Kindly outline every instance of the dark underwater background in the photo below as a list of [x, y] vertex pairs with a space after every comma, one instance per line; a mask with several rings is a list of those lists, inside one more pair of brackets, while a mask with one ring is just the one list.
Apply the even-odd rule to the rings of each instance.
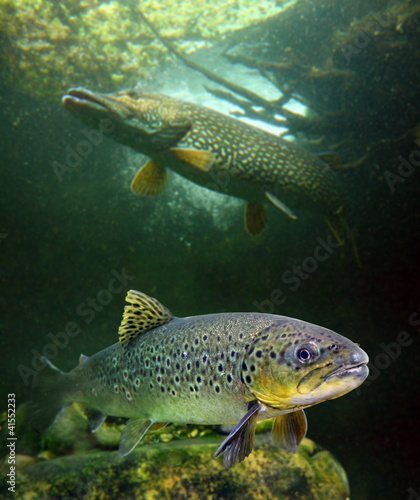
[[[77, 364], [80, 353], [90, 355], [116, 342], [126, 291], [132, 287], [156, 297], [177, 316], [233, 311], [263, 311], [295, 317], [333, 329], [360, 344], [370, 357], [371, 375], [363, 387], [343, 397], [308, 409], [309, 437], [335, 455], [348, 474], [353, 499], [407, 499], [420, 497], [420, 438], [418, 413], [420, 365], [420, 258], [420, 134], [418, 130], [420, 102], [420, 2], [384, 2], [297, 2], [283, 12], [212, 39], [211, 46], [191, 53], [191, 59], [262, 95], [266, 86], [289, 89], [312, 109], [305, 123], [290, 120], [290, 131], [301, 146], [316, 153], [334, 150], [342, 156], [345, 167], [337, 172], [352, 206], [351, 223], [362, 265], [358, 265], [349, 245], [333, 249], [326, 260], [317, 263], [299, 279], [295, 266], [306, 266], [320, 242], [333, 241], [321, 214], [301, 211], [293, 222], [273, 206], [268, 206], [269, 228], [254, 239], [243, 230], [244, 202], [206, 191], [174, 175], [166, 191], [155, 198], [138, 198], [129, 191], [130, 182], [145, 158], [106, 138], [74, 168], [57, 177], [54, 161], [65, 165], [67, 154], [83, 140], [86, 127], [63, 108], [59, 96], [72, 86], [85, 86], [94, 90], [113, 91], [138, 83], [110, 81], [106, 68], [90, 71], [88, 62], [84, 73], [64, 80], [58, 63], [55, 74], [42, 66], [32, 69], [12, 64], [21, 48], [10, 40], [7, 26], [1, 23], [0, 144], [0, 313], [0, 411], [6, 411], [7, 393], [15, 393], [18, 406], [28, 400], [32, 358], [72, 321], [82, 330], [54, 355], [53, 363], [66, 372]], [[138, 80], [146, 89], [169, 92], [177, 90], [182, 98], [209, 104], [216, 102], [202, 85], [217, 86], [173, 57], [166, 56], [155, 69], [152, 64]], [[111, 295], [103, 291], [115, 275], [127, 276], [123, 291]], [[100, 295], [108, 303], [96, 309], [87, 301]], [[220, 100], [227, 113], [234, 105]], [[257, 76], [257, 62], [267, 63]], [[285, 300], [275, 303], [280, 290]], [[25, 55], [29, 65], [32, 47]], [[223, 54], [228, 46], [230, 59]]]

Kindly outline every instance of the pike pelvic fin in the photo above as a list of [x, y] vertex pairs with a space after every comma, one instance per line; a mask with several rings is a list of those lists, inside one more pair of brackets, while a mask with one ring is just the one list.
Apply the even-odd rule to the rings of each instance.
[[168, 174], [166, 169], [158, 165], [151, 159], [139, 170], [131, 184], [131, 191], [134, 193], [149, 196], [155, 196], [164, 190], [168, 181]]
[[261, 203], [257, 203], [247, 202], [245, 210], [245, 229], [250, 235], [255, 236], [259, 234], [266, 227], [267, 219], [267, 211], [265, 206]]
[[289, 217], [294, 220], [298, 217], [293, 213], [294, 212], [290, 209], [274, 195], [268, 191], [265, 193], [268, 199], [278, 208], [282, 211]]
[[299, 410], [294, 412], [279, 416], [274, 419], [273, 427], [272, 431], [274, 442], [287, 451], [294, 453], [297, 451], [299, 444], [305, 436], [307, 431], [307, 420], [303, 410]]
[[212, 153], [208, 151], [191, 149], [171, 148], [170, 151], [180, 160], [191, 165], [196, 168], [204, 172], [208, 172], [211, 168], [214, 160]]
[[256, 423], [257, 425], [258, 414], [261, 409], [261, 404], [256, 401], [251, 401], [248, 406], [248, 411], [245, 415], [234, 428], [228, 436], [223, 442], [212, 458], [216, 458], [224, 452], [223, 466], [227, 469], [231, 468], [235, 463], [243, 461], [251, 452], [253, 447]]
[[119, 342], [126, 342], [131, 340], [139, 335], [164, 324], [170, 321], [174, 318], [173, 314], [157, 300], [141, 292], [130, 290], [127, 294], [126, 299], [127, 305], [125, 306], [122, 321], [119, 328]]

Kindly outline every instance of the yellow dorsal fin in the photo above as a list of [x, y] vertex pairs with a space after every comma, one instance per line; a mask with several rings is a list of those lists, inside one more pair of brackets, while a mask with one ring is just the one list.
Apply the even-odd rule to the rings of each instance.
[[119, 330], [119, 342], [126, 342], [154, 328], [162, 325], [172, 320], [173, 314], [157, 300], [139, 291], [131, 290], [127, 293], [126, 299], [127, 305], [125, 306], [122, 321]]
[[168, 179], [168, 174], [165, 168], [158, 165], [151, 159], [140, 169], [131, 184], [131, 190], [133, 193], [151, 196], [156, 195], [164, 190]]
[[208, 151], [191, 149], [171, 148], [171, 152], [180, 160], [193, 166], [204, 172], [208, 172], [211, 168], [214, 160], [212, 153]]

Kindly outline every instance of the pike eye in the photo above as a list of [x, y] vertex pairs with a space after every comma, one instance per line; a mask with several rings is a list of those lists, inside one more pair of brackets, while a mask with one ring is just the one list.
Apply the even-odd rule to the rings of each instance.
[[303, 363], [308, 363], [314, 356], [312, 352], [309, 348], [305, 347], [301, 348], [297, 351], [297, 356], [300, 362], [301, 361]]

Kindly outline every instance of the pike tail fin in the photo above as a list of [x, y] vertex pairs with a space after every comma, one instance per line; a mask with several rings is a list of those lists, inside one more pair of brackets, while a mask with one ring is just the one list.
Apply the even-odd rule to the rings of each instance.
[[41, 433], [51, 427], [62, 410], [72, 402], [69, 396], [69, 387], [67, 374], [56, 368], [46, 357], [41, 357], [46, 366], [42, 370], [38, 372], [33, 383], [31, 400], [29, 404], [29, 417], [31, 426], [36, 430]]
[[359, 268], [362, 268], [361, 263], [353, 231], [349, 226], [346, 220], [343, 216], [339, 215], [337, 216], [335, 215], [330, 217], [324, 216], [324, 218], [337, 241], [340, 245], [344, 245], [347, 240], [350, 242], [351, 247], [354, 258]]

